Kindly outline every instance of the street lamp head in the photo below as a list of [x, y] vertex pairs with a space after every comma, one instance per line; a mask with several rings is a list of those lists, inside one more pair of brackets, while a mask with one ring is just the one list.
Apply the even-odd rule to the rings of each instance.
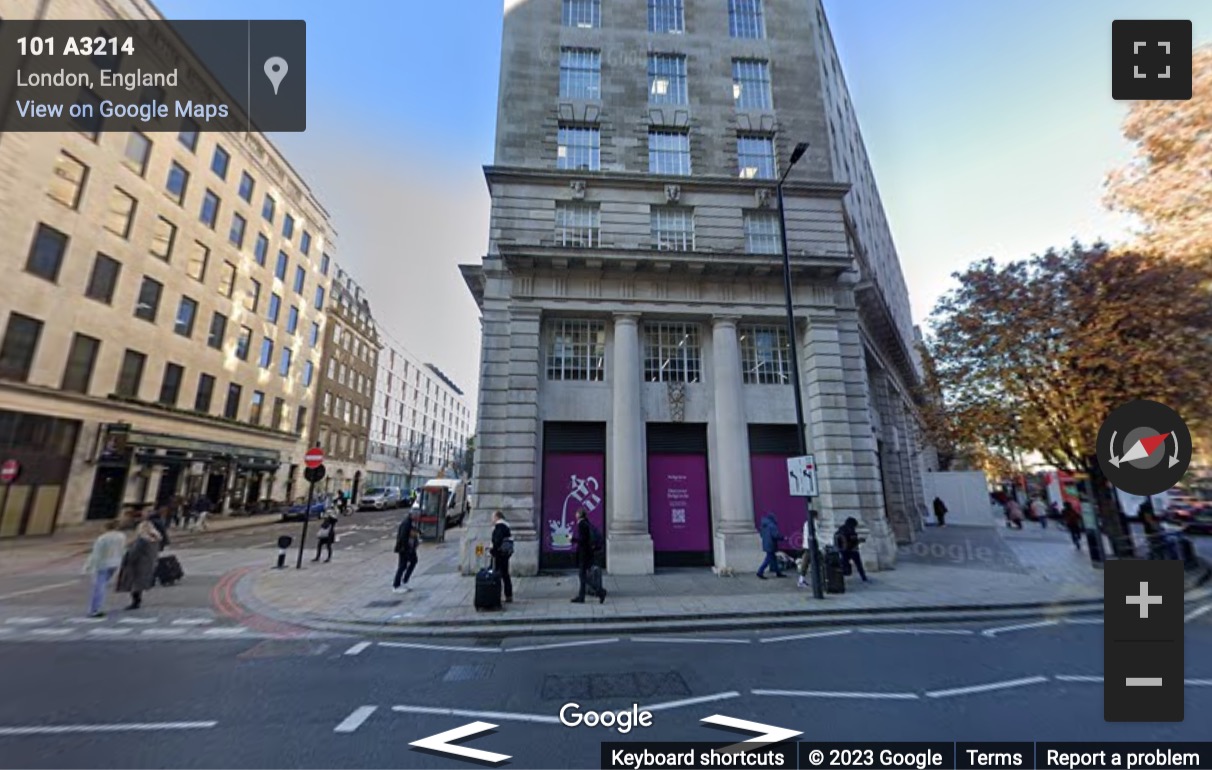
[[809, 142], [800, 142], [795, 147], [791, 155], [789, 165], [794, 166], [803, 156], [809, 147]]

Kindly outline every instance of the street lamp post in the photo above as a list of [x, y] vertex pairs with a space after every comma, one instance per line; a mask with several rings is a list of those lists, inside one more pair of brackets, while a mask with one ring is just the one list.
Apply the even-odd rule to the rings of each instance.
[[[793, 307], [792, 279], [785, 218], [783, 185], [789, 173], [809, 147], [807, 141], [795, 145], [787, 168], [781, 176], [777, 185], [777, 198], [779, 214], [785, 300], [787, 333], [789, 341], [792, 384], [794, 395], [799, 453], [801, 457], [807, 454], [806, 430], [799, 370], [797, 338]], [[815, 518], [812, 514], [811, 498], [807, 498], [808, 550], [812, 589], [815, 599], [823, 599], [824, 595]]]

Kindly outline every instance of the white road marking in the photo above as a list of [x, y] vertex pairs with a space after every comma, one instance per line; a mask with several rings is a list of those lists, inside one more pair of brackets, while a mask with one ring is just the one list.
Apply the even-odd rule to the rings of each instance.
[[420, 706], [397, 705], [392, 707], [392, 710], [401, 713], [409, 713], [491, 719], [503, 721], [516, 721], [549, 724], [560, 724], [557, 716], [535, 714], [481, 711]]
[[362, 706], [357, 708], [333, 729], [335, 733], [351, 733], [355, 731], [377, 710], [378, 706]]
[[730, 699], [740, 697], [740, 693], [735, 691], [729, 691], [708, 695], [655, 704], [641, 707], [641, 710], [654, 711], [668, 710], [693, 705]]
[[492, 765], [498, 765], [510, 759], [512, 756], [473, 748], [456, 743], [495, 729], [497, 725], [488, 722], [476, 721], [409, 743], [409, 745], [430, 751], [465, 758], [471, 761]]
[[66, 636], [75, 630], [71, 628], [39, 628], [35, 629], [32, 629], [29, 633], [33, 635], [46, 636]]
[[686, 644], [749, 644], [751, 640], [745, 639], [715, 638], [686, 638], [664, 637], [631, 637], [630, 641], [641, 643], [663, 643]]
[[500, 653], [502, 649], [491, 647], [452, 646], [434, 645], [417, 643], [395, 642], [378, 642], [378, 646], [397, 648], [460, 652], [487, 653]]
[[898, 634], [921, 635], [973, 635], [974, 631], [967, 629], [914, 629], [910, 628], [906, 629], [898, 628], [860, 628], [859, 633], [876, 634]]
[[182, 618], [171, 621], [173, 626], [195, 626], [208, 625], [214, 622], [214, 618]]
[[132, 633], [133, 629], [127, 628], [96, 628], [88, 630], [86, 635], [93, 636], [118, 636]]
[[1186, 614], [1184, 618], [1184, 622], [1190, 622], [1212, 611], [1212, 603], [1209, 603]]
[[816, 698], [861, 699], [893, 700], [919, 700], [919, 695], [915, 693], [901, 692], [852, 692], [810, 691], [756, 689], [750, 692], [755, 695], [766, 696], [778, 696]]
[[1047, 682], [1047, 677], [1041, 676], [1034, 676], [1018, 679], [964, 687], [926, 692], [926, 697], [933, 698], [939, 698], [978, 693], [1025, 686]]
[[204, 635], [211, 636], [235, 636], [245, 633], [249, 630], [241, 625], [236, 627], [221, 627], [206, 629], [203, 632]]
[[1066, 624], [1083, 625], [1101, 625], [1105, 622], [1103, 618], [1067, 618], [1062, 621]]
[[144, 625], [156, 623], [158, 618], [137, 618], [130, 617], [121, 619], [117, 622], [124, 624], [131, 624]]
[[1085, 675], [1057, 675], [1052, 677], [1058, 681], [1067, 682], [1098, 683], [1103, 683], [1103, 676]]
[[80, 581], [74, 580], [18, 591], [0, 595], [0, 600], [2, 600], [54, 590], [61, 588], [81, 585]]
[[151, 628], [142, 630], [142, 634], [146, 636], [179, 636], [184, 635], [188, 630], [184, 628], [173, 628]]
[[1212, 679], [1186, 679], [1183, 684], [1190, 686], [1212, 686]]
[[815, 638], [831, 637], [852, 634], [852, 629], [845, 629], [843, 630], [837, 630], [807, 633], [760, 639], [760, 643], [770, 643]]
[[50, 618], [42, 617], [15, 617], [6, 619], [6, 623], [14, 625], [35, 625], [50, 621]]
[[999, 634], [1017, 631], [1054, 626], [1060, 623], [1056, 620], [1046, 620], [1036, 622], [993, 628], [982, 631], [982, 635], [992, 638]]
[[606, 639], [574, 641], [550, 644], [521, 646], [512, 648], [504, 649], [506, 653], [566, 648], [597, 645], [615, 643], [619, 642], [620, 638], [610, 638]]
[[144, 732], [168, 730], [206, 729], [216, 727], [218, 721], [196, 721], [190, 722], [134, 723], [80, 725], [59, 725], [12, 727], [0, 727], [0, 736], [55, 735], [73, 733], [100, 733], [138, 731]]
[[103, 623], [105, 619], [101, 617], [75, 617], [73, 618], [65, 618], [62, 622], [75, 625], [86, 624], [96, 624]]
[[368, 641], [363, 641], [355, 644], [345, 651], [343, 655], [354, 656], [359, 654], [369, 647], [370, 647], [372, 643]]

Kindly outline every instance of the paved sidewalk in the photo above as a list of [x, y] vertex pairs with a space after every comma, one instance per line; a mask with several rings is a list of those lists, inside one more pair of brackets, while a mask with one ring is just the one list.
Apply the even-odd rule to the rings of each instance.
[[502, 612], [478, 613], [472, 607], [473, 580], [457, 574], [458, 531], [445, 544], [423, 544], [411, 593], [396, 595], [390, 590], [396, 559], [386, 542], [381, 549], [339, 553], [332, 563], [307, 564], [307, 570], [264, 570], [249, 574], [238, 588], [237, 598], [252, 610], [288, 622], [304, 624], [361, 624], [407, 628], [453, 629], [512, 626], [540, 629], [565, 624], [686, 621], [733, 618], [740, 622], [790, 614], [904, 613], [919, 610], [1057, 609], [1102, 607], [1103, 575], [1059, 528], [1004, 531], [1001, 527], [927, 527], [915, 544], [901, 548], [896, 569], [873, 574], [870, 584], [848, 578], [846, 593], [817, 602], [791, 578], [760, 581], [752, 574], [720, 578], [707, 569], [660, 570], [655, 576], [604, 576], [609, 598], [603, 605], [590, 598], [584, 605], [569, 604], [578, 587], [575, 572], [514, 578], [515, 601]]

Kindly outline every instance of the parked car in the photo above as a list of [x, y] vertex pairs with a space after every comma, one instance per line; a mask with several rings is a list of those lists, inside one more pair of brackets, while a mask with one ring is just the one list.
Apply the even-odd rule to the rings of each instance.
[[397, 487], [373, 487], [368, 489], [361, 495], [358, 505], [358, 510], [384, 510], [399, 507], [402, 503], [401, 489]]
[[415, 501], [416, 493], [414, 490], [407, 488], [401, 488], [401, 503], [403, 507], [411, 507]]
[[1185, 531], [1191, 533], [1212, 533], [1212, 502], [1201, 500], [1197, 498], [1188, 496], [1175, 496], [1170, 498], [1170, 503], [1166, 511], [1166, 519], [1174, 524], [1182, 526]]
[[310, 518], [317, 519], [322, 517], [328, 506], [327, 500], [323, 499], [318, 499], [313, 501], [309, 510], [306, 503], [302, 501], [291, 505], [282, 515], [282, 521], [300, 521], [306, 518]]

